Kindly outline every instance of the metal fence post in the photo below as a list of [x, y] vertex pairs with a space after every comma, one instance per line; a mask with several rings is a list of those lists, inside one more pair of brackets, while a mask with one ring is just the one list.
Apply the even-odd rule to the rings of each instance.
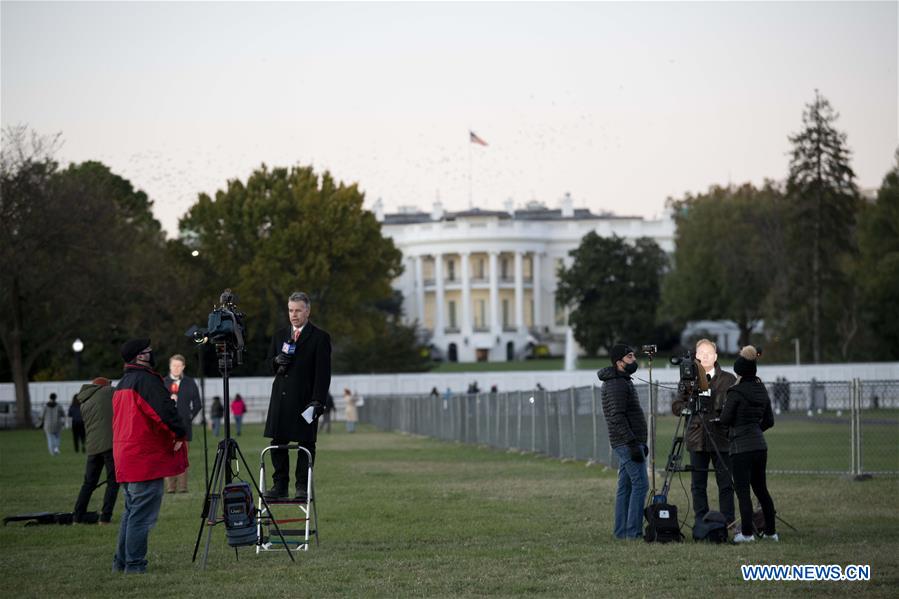
[[[531, 451], [536, 453], [536, 401], [530, 404], [531, 405], [531, 424], [532, 422], [531, 431]], [[530, 397], [534, 397], [533, 395]]]
[[562, 403], [561, 392], [556, 393], [556, 414], [558, 427], [559, 431], [558, 448], [558, 457], [560, 458], [564, 457], [563, 446], [563, 428], [561, 416], [561, 405]]
[[576, 410], [575, 389], [572, 385], [570, 389], [571, 419], [572, 427], [572, 457], [577, 459], [577, 445], [576, 422]]
[[598, 450], [597, 425], [597, 419], [596, 386], [591, 384], [591, 415], [592, 423], [593, 445], [593, 461], [599, 461]]

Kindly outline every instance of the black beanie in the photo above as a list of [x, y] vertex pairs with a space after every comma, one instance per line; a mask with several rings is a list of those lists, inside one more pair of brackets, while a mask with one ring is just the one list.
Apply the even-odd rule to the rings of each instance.
[[757, 361], [758, 353], [755, 347], [751, 346], [744, 346], [734, 364], [734, 372], [742, 378], [755, 378], [757, 371]]
[[634, 350], [627, 345], [622, 343], [618, 343], [612, 347], [609, 353], [612, 366], [616, 365], [617, 361], [621, 360], [628, 354], [633, 352]]
[[126, 363], [130, 363], [145, 349], [151, 345], [151, 342], [149, 338], [141, 338], [137, 339], [132, 339], [124, 343], [121, 347], [120, 352], [121, 356]]

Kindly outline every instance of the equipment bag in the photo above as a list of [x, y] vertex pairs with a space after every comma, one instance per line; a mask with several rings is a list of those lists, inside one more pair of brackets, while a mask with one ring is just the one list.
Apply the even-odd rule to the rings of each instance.
[[680, 531], [676, 506], [668, 503], [656, 503], [650, 505], [644, 509], [644, 514], [647, 524], [645, 529], [644, 540], [647, 542], [658, 542], [662, 543], [671, 542], [683, 542], [684, 536]]
[[222, 494], [224, 506], [224, 518], [228, 545], [235, 547], [256, 544], [257, 536], [255, 513], [252, 491], [250, 485], [245, 482], [225, 484]]
[[726, 520], [725, 516], [721, 513], [716, 511], [710, 511], [704, 516], [702, 520], [697, 520], [694, 525], [692, 534], [694, 541], [698, 542], [703, 541], [714, 543], [724, 543], [728, 541], [728, 534]]

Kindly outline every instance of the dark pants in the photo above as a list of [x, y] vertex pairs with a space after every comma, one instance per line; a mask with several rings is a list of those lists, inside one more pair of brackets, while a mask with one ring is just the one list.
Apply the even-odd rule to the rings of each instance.
[[87, 456], [87, 460], [83, 484], [77, 498], [73, 513], [73, 522], [79, 522], [86, 511], [93, 492], [99, 480], [102, 469], [106, 468], [106, 486], [100, 521], [110, 523], [119, 488], [115, 475], [115, 469], [112, 449], [101, 453]]
[[[271, 450], [273, 469], [273, 486], [278, 489], [284, 490], [288, 489], [290, 480], [289, 471], [289, 451], [285, 449], [283, 450]], [[295, 469], [295, 486], [296, 490], [305, 492], [308, 482], [308, 459], [305, 452], [299, 451], [299, 455]], [[315, 443], [299, 443], [300, 446], [305, 448], [310, 452], [314, 466], [315, 452]], [[289, 441], [273, 439], [270, 445], [286, 445], [290, 443]]]
[[708, 471], [710, 463], [714, 463], [715, 473], [718, 489], [718, 499], [719, 509], [729, 523], [735, 521], [734, 491], [731, 479], [731, 461], [728, 452], [720, 452], [720, 461], [716, 452], [690, 451], [692, 469], [691, 476], [691, 488], [696, 520], [701, 520], [709, 511], [708, 497], [707, 493]]
[[765, 519], [765, 535], [775, 534], [775, 507], [766, 485], [766, 474], [767, 450], [758, 450], [749, 452], [734, 454], [731, 457], [735, 490], [739, 501], [742, 533], [746, 536], [753, 534], [753, 506], [750, 494], [750, 486], [761, 506]]
[[79, 446], [82, 452], [86, 452], [86, 431], [84, 421], [72, 421], [72, 429], [75, 453], [79, 452]]

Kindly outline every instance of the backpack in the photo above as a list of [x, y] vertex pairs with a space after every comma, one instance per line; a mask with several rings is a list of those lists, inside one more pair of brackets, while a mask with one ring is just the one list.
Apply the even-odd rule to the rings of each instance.
[[715, 511], [710, 511], [704, 516], [702, 520], [697, 520], [693, 528], [693, 538], [695, 542], [699, 542], [704, 541], [714, 543], [724, 543], [728, 541], [728, 532], [726, 523], [726, 519], [722, 513]]
[[680, 530], [677, 513], [677, 506], [663, 502], [649, 505], [644, 510], [644, 516], [647, 522], [643, 539], [647, 542], [658, 542], [662, 543], [673, 542], [682, 542], [684, 537]]
[[245, 482], [238, 482], [225, 485], [222, 492], [222, 498], [224, 505], [224, 518], [227, 542], [230, 546], [235, 547], [256, 544], [257, 532], [255, 515], [256, 511], [253, 505], [253, 497], [250, 485]]

